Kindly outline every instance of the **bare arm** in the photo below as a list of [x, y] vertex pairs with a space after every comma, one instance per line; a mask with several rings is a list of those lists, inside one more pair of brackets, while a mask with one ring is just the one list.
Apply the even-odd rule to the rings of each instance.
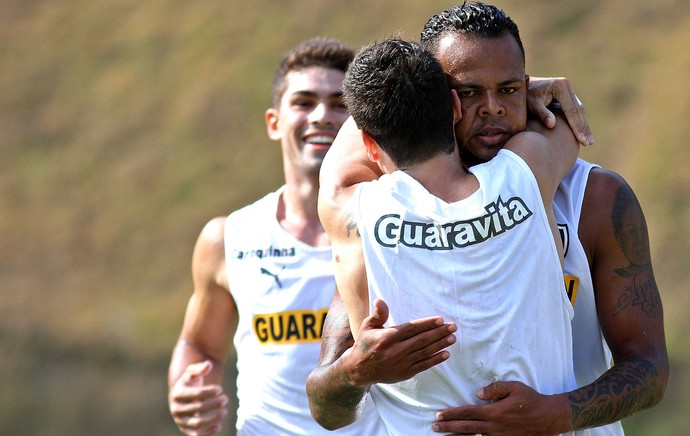
[[[639, 204], [630, 188], [619, 175], [600, 169], [594, 169], [590, 175], [585, 196], [580, 224], [580, 238], [589, 258], [600, 325], [614, 358], [614, 366], [592, 383], [562, 394], [545, 396], [518, 382], [495, 383], [484, 388], [481, 399], [495, 401], [491, 404], [459, 407], [442, 411], [436, 424], [437, 430], [465, 433], [510, 433], [550, 434], [609, 424], [656, 405], [663, 398], [669, 375], [669, 365], [665, 340], [661, 299], [653, 274], [646, 223]], [[623, 234], [615, 229], [625, 230]]]
[[528, 131], [519, 133], [511, 138], [506, 144], [505, 148], [514, 152], [524, 159], [536, 178], [539, 188], [543, 204], [549, 219], [557, 248], [561, 251], [562, 246], [553, 214], [553, 199], [556, 191], [563, 177], [569, 172], [576, 160], [579, 152], [579, 145], [560, 113], [557, 113], [558, 119], [555, 128], [547, 129], [537, 121], [529, 121], [527, 127]]
[[669, 366], [664, 331], [662, 302], [653, 273], [646, 222], [640, 204], [631, 189], [620, 176], [602, 169], [592, 169], [586, 190], [580, 226], [580, 237], [590, 260], [598, 316], [602, 330], [613, 355], [614, 366], [595, 382], [568, 394], [573, 416], [573, 426], [579, 428], [614, 422], [657, 404], [663, 398], [669, 375]]
[[181, 334], [172, 355], [168, 374], [169, 400], [170, 412], [181, 431], [189, 434], [200, 435], [215, 434], [221, 429], [220, 422], [228, 413], [225, 409], [228, 399], [221, 386], [222, 377], [229, 344], [236, 328], [237, 318], [237, 311], [229, 292], [226, 278], [223, 241], [224, 217], [219, 217], [209, 222], [202, 231], [195, 246], [192, 264], [193, 277], [195, 290], [188, 304]]
[[583, 145], [591, 145], [595, 142], [587, 120], [584, 107], [575, 94], [567, 78], [544, 78], [531, 76], [527, 97], [528, 109], [543, 125], [550, 129], [556, 125], [556, 114], [548, 108], [553, 102], [558, 102], [573, 133], [579, 142]]
[[327, 429], [335, 429], [354, 422], [358, 415], [359, 407], [370, 386], [377, 383], [391, 383], [407, 379], [446, 360], [450, 356], [444, 349], [456, 341], [453, 335], [457, 328], [454, 323], [445, 323], [438, 316], [420, 319], [387, 328], [383, 327], [388, 318], [388, 307], [383, 301], [377, 300], [373, 311], [362, 323], [356, 344], [351, 334], [346, 310], [337, 289], [324, 326], [319, 365], [310, 375], [307, 381], [307, 391], [312, 417]]

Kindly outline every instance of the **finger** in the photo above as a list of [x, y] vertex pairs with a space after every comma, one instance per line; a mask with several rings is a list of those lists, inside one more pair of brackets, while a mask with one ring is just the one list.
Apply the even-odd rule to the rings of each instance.
[[181, 386], [175, 389], [171, 393], [171, 397], [175, 402], [186, 403], [200, 401], [217, 397], [219, 397], [224, 393], [221, 387], [217, 385], [198, 386], [189, 387]]
[[454, 407], [442, 410], [436, 413], [435, 419], [438, 421], [467, 420], [485, 421], [486, 417], [482, 410], [485, 405], [463, 405], [465, 406]]
[[417, 337], [427, 332], [435, 330], [440, 329], [440, 332], [446, 331], [447, 332], [451, 325], [456, 325], [453, 323], [445, 323], [441, 317], [437, 316], [422, 318], [407, 322], [391, 327], [392, 330], [395, 330], [396, 339], [399, 341], [403, 341], [408, 339]]
[[411, 351], [410, 356], [419, 360], [426, 358], [451, 345], [457, 341], [454, 334], [457, 330], [457, 326], [452, 322], [447, 324], [442, 324], [432, 329], [421, 332], [408, 338], [401, 342], [405, 347]]
[[483, 420], [463, 419], [452, 419], [445, 417], [439, 412], [436, 416], [436, 420], [432, 424], [432, 430], [435, 432], [459, 434], [485, 434], [490, 433], [489, 428], [489, 423]]
[[207, 413], [219, 410], [226, 406], [228, 402], [228, 397], [225, 395], [188, 402], [177, 402], [171, 405], [171, 414], [180, 417], [187, 417], [202, 413]]
[[420, 373], [441, 363], [445, 361], [450, 357], [450, 352], [443, 350], [445, 351], [438, 352], [428, 357], [421, 360], [417, 360], [414, 364], [410, 366], [410, 377]]
[[189, 417], [180, 418], [176, 418], [175, 421], [179, 428], [188, 434], [196, 434], [200, 435], [213, 434], [217, 433], [221, 427], [221, 422], [228, 414], [227, 410], [223, 408], [200, 414]]
[[508, 397], [512, 392], [510, 387], [510, 383], [506, 382], [494, 382], [477, 391], [477, 397], [483, 400], [497, 401]]
[[533, 114], [541, 121], [543, 125], [550, 129], [554, 127], [556, 123], [556, 118], [552, 111], [551, 111], [545, 106], [540, 105], [530, 109]]
[[569, 85], [562, 91], [556, 87], [554, 90], [554, 96], [559, 102], [568, 123], [575, 136], [582, 145], [591, 145], [593, 142], [593, 137], [587, 120], [584, 106], [577, 97], [573, 90]]
[[381, 299], [376, 298], [374, 302], [374, 309], [368, 318], [369, 318], [369, 326], [374, 328], [378, 327], [382, 327], [388, 319], [389, 314], [389, 310], [387, 304]]

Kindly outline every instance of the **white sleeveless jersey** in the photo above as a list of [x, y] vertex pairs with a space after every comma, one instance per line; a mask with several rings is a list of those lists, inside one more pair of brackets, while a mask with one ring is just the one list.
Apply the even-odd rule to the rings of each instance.
[[381, 298], [390, 306], [389, 326], [426, 316], [441, 315], [445, 320], [457, 323], [457, 342], [451, 346], [449, 360], [400, 383], [375, 385], [371, 389], [371, 396], [390, 434], [430, 434], [435, 413], [444, 408], [479, 403], [475, 393], [478, 388], [499, 380], [520, 380], [543, 394], [561, 393], [576, 388], [572, 361], [571, 306], [564, 291], [562, 268], [534, 175], [524, 161], [511, 151], [502, 150], [491, 162], [470, 168], [480, 182], [479, 190], [466, 199], [450, 204], [436, 198], [406, 173], [398, 171], [358, 187], [359, 206], [356, 217], [362, 238], [370, 299]]
[[364, 416], [354, 424], [335, 432], [326, 431], [312, 419], [306, 394], [306, 381], [309, 374], [318, 364], [322, 325], [333, 296], [335, 285], [330, 248], [315, 248], [295, 239], [280, 226], [276, 217], [281, 189], [228, 216], [225, 227], [225, 245], [227, 272], [229, 286], [239, 314], [239, 322], [234, 341], [237, 357], [237, 394], [239, 402], [237, 425], [237, 435], [316, 435], [323, 434], [374, 435], [383, 428], [372, 407], [367, 408]]
[[[565, 248], [565, 259], [564, 266], [566, 290], [574, 308], [574, 317], [572, 321], [573, 335], [573, 349], [574, 367], [578, 386], [584, 386], [594, 381], [611, 367], [611, 353], [602, 334], [599, 324], [590, 269], [587, 257], [578, 236], [578, 231], [583, 199], [588, 178], [591, 169], [599, 166], [579, 159], [560, 184], [554, 199], [554, 212]], [[617, 422], [606, 426], [590, 429], [593, 435], [624, 435], [621, 423]]]

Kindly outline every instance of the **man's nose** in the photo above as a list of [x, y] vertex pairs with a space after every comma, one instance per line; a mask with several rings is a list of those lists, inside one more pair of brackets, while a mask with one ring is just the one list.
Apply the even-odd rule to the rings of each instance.
[[333, 123], [333, 110], [328, 104], [324, 103], [318, 103], [314, 108], [309, 117], [309, 121], [314, 124], [324, 124]]
[[505, 115], [505, 109], [500, 99], [495, 95], [491, 93], [487, 93], [480, 110], [480, 114], [483, 116], [501, 116]]

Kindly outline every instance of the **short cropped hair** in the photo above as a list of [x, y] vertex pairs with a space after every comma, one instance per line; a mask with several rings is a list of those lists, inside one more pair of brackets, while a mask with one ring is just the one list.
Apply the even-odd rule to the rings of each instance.
[[289, 72], [297, 71], [314, 66], [335, 69], [345, 73], [354, 56], [354, 51], [349, 47], [337, 40], [325, 38], [312, 38], [301, 43], [289, 50], [282, 60], [274, 75], [272, 86], [272, 102], [275, 108], [279, 107], [280, 100], [287, 87], [285, 78]]
[[343, 83], [343, 99], [358, 127], [370, 135], [400, 168], [422, 162], [441, 152], [448, 154], [454, 150], [456, 145], [453, 126], [454, 116], [451, 91], [441, 66], [432, 54], [424, 49], [417, 43], [404, 41], [398, 38], [392, 38], [368, 45], [359, 52], [348, 70]]

